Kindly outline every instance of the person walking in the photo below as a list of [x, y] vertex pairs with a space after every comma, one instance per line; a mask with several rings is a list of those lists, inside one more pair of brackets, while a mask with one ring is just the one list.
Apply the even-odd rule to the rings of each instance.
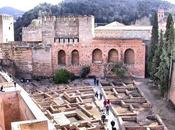
[[98, 97], [98, 92], [96, 90], [95, 97], [99, 98]]
[[106, 105], [106, 112], [108, 116], [109, 114], [109, 105]]
[[101, 117], [102, 122], [104, 123], [106, 118], [105, 114], [104, 113]]
[[103, 96], [101, 92], [100, 94], [100, 99], [101, 101]]

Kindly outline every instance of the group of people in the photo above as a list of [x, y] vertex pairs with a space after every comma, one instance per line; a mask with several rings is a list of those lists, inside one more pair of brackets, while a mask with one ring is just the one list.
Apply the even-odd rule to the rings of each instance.
[[103, 96], [102, 93], [100, 93], [96, 92], [95, 94], [95, 98], [96, 96], [98, 100], [98, 97], [101, 101]]
[[98, 78], [97, 80], [95, 76], [94, 81], [94, 85], [99, 86], [99, 81]]
[[109, 99], [105, 99], [103, 103], [105, 108], [106, 108], [106, 113], [109, 114], [110, 101]]

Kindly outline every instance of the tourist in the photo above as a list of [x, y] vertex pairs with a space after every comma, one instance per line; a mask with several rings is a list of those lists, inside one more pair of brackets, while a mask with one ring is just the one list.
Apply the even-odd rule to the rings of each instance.
[[100, 92], [99, 97], [100, 95], [100, 100], [102, 100], [102, 96], [103, 96]]
[[107, 104], [106, 98], [103, 103], [104, 105], [105, 108]]
[[106, 112], [109, 116], [109, 105], [106, 105]]
[[14, 80], [14, 86], [16, 89], [16, 82]]
[[94, 85], [96, 85], [96, 77], [94, 77]]
[[112, 128], [114, 128], [115, 124], [115, 121], [112, 120], [111, 123]]
[[98, 97], [98, 92], [96, 92], [95, 95], [95, 97], [99, 98]]
[[104, 113], [101, 117], [102, 122], [104, 123], [106, 118], [105, 114]]
[[99, 85], [99, 80], [97, 78], [96, 83], [98, 87]]
[[0, 89], [0, 91], [4, 92], [3, 91], [3, 84]]
[[110, 104], [110, 100], [108, 98], [107, 103], [109, 106]]

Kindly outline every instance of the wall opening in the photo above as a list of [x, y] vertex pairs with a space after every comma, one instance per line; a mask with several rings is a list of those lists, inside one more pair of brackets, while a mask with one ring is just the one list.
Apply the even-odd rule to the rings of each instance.
[[61, 65], [66, 65], [66, 55], [64, 50], [60, 50], [58, 53], [58, 64]]
[[99, 49], [95, 49], [92, 53], [92, 63], [102, 63], [103, 59], [102, 58], [102, 51]]
[[135, 57], [134, 50], [131, 49], [127, 49], [124, 54], [124, 63], [130, 65], [135, 63]]
[[118, 51], [115, 49], [111, 49], [108, 53], [108, 63], [117, 63], [119, 59], [118, 55]]
[[79, 52], [77, 50], [73, 50], [71, 56], [71, 61], [72, 65], [79, 65]]

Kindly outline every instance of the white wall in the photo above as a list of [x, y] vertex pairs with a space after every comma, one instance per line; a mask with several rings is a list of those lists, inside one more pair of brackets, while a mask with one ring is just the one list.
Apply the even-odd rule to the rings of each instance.
[[12, 16], [4, 15], [3, 14], [2, 21], [2, 26], [3, 30], [2, 28], [3, 32], [2, 30], [3, 34], [3, 41], [1, 42], [6, 43], [10, 41], [14, 41], [14, 28], [13, 17]]

